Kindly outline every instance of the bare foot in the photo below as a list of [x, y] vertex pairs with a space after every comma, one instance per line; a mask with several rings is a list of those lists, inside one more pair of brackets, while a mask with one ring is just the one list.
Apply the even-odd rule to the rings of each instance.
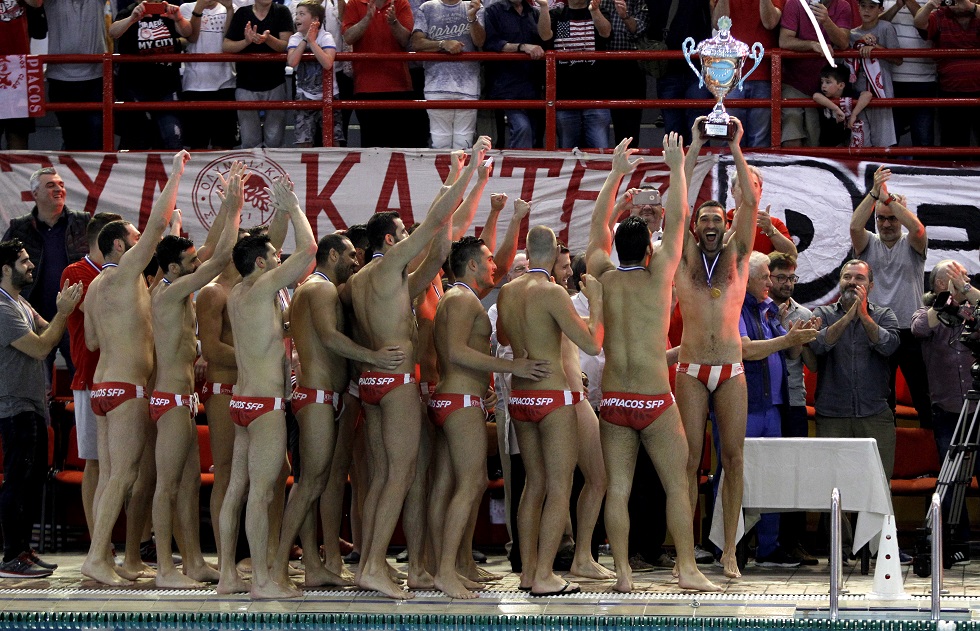
[[577, 593], [581, 591], [578, 584], [568, 581], [552, 573], [545, 581], [535, 582], [530, 592], [532, 596], [547, 596], [569, 594]]
[[296, 562], [290, 562], [287, 566], [287, 572], [289, 577], [299, 576], [304, 574], [304, 570], [294, 564]]
[[439, 574], [433, 579], [435, 587], [449, 596], [454, 599], [473, 599], [479, 596], [465, 587], [457, 575], [454, 571], [450, 576], [446, 576]]
[[134, 581], [143, 578], [154, 578], [156, 575], [156, 570], [141, 562], [134, 565], [128, 565], [124, 563], [122, 566], [118, 566], [115, 570], [118, 575], [127, 580]]
[[408, 578], [408, 574], [404, 572], [400, 571], [390, 564], [391, 563], [386, 562], [388, 576], [391, 581], [396, 582], [404, 581]]
[[386, 575], [372, 575], [362, 572], [358, 578], [357, 585], [363, 589], [371, 591], [378, 591], [391, 598], [398, 599], [412, 599], [414, 595], [406, 591], [396, 584]]
[[570, 575], [583, 578], [601, 580], [607, 580], [616, 578], [615, 573], [590, 558], [582, 563], [573, 562], [569, 572]]
[[407, 585], [409, 589], [420, 590], [431, 589], [436, 587], [434, 579], [426, 570], [422, 569], [420, 573], [417, 575], [410, 573], [407, 580]]
[[470, 580], [458, 572], [457, 571], [456, 575], [458, 579], [465, 588], [472, 591], [480, 591], [486, 589], [486, 585], [485, 584]]
[[251, 558], [245, 558], [238, 562], [236, 567], [239, 572], [243, 574], [252, 574], [252, 563]]
[[183, 568], [183, 573], [187, 576], [197, 581], [204, 583], [216, 583], [220, 578], [220, 572], [210, 564], [206, 563], [199, 567], [189, 567], [185, 564]]
[[106, 564], [102, 558], [99, 562], [93, 562], [87, 557], [80, 569], [82, 574], [104, 585], [119, 587], [133, 585], [133, 581], [125, 579], [118, 574], [113, 567]]
[[680, 574], [678, 564], [677, 566], [676, 562], [671, 571], [671, 573], [673, 578], [679, 578]]
[[217, 594], [228, 594], [249, 592], [249, 588], [247, 584], [235, 568], [233, 568], [229, 571], [223, 572], [216, 587]]
[[472, 581], [483, 583], [491, 582], [500, 580], [504, 577], [500, 575], [492, 573], [480, 567], [475, 566], [471, 568], [466, 568], [462, 570], [458, 569], [461, 575]]
[[683, 589], [707, 592], [712, 592], [721, 591], [721, 588], [716, 585], [709, 580], [695, 567], [690, 573], [686, 572], [682, 573], [678, 580], [678, 585]]
[[729, 578], [740, 578], [741, 576], [738, 566], [736, 557], [734, 553], [723, 553], [721, 559], [724, 569], [724, 575]]
[[631, 571], [625, 571], [620, 574], [613, 586], [613, 590], [624, 593], [631, 593], [634, 589], [634, 585], [632, 579], [632, 575]]
[[260, 585], [254, 581], [249, 592], [252, 599], [280, 599], [293, 598], [301, 596], [302, 592], [294, 587], [290, 582], [286, 585], [282, 585], [270, 579], [266, 584]]
[[304, 583], [305, 587], [340, 586], [349, 586], [353, 584], [351, 580], [338, 575], [322, 567], [318, 568], [312, 568], [308, 566], [306, 570], [305, 579]]
[[155, 578], [155, 585], [160, 588], [183, 589], [200, 589], [205, 587], [205, 584], [186, 576], [176, 569], [166, 573], [158, 572]]

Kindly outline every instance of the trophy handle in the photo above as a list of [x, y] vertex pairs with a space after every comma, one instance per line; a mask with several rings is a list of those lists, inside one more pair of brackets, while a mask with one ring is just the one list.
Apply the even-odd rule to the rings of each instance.
[[764, 50], [763, 46], [759, 41], [753, 44], [749, 58], [753, 59], [755, 62], [752, 68], [740, 78], [738, 86], [740, 90], [744, 83], [748, 78], [758, 67], [762, 61], [764, 56]]
[[694, 39], [691, 37], [687, 37], [682, 43], [681, 49], [684, 57], [687, 63], [695, 74], [699, 79], [699, 88], [704, 87], [704, 78], [702, 74], [693, 64], [691, 60], [691, 55], [695, 53], [696, 45]]

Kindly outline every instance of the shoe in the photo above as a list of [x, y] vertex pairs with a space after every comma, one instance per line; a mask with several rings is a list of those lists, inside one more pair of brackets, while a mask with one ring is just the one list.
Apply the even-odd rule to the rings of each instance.
[[949, 557], [949, 567], [961, 564], [970, 564], [970, 558], [967, 553], [962, 550], [955, 550]]
[[291, 549], [289, 559], [291, 561], [297, 561], [302, 559], [303, 553], [303, 549], [299, 546], [294, 544]]
[[668, 553], [664, 552], [651, 564], [656, 568], [671, 569], [676, 565], [674, 560]]
[[474, 549], [472, 551], [472, 555], [474, 562], [479, 563], [487, 563], [487, 558], [486, 554], [485, 554], [480, 551]]
[[818, 559], [807, 552], [800, 543], [789, 553], [789, 557], [799, 560], [801, 565], [811, 566], [816, 565], [819, 563]]
[[648, 572], [654, 570], [654, 565], [646, 561], [641, 554], [637, 553], [631, 556], [630, 556], [628, 561], [631, 569], [634, 572]]
[[694, 554], [695, 560], [697, 564], [709, 564], [713, 563], [715, 559], [714, 555], [706, 550], [699, 546], [695, 546], [694, 550]]
[[911, 565], [913, 561], [913, 557], [903, 551], [900, 551], [900, 565]]
[[344, 563], [351, 565], [355, 565], [359, 564], [360, 558], [360, 554], [358, 550], [353, 550], [348, 554], [343, 557]]
[[58, 564], [54, 563], [46, 562], [39, 558], [36, 551], [34, 549], [30, 549], [28, 553], [30, 557], [32, 562], [36, 565], [44, 569], [51, 570], [55, 570], [58, 568]]
[[772, 554], [765, 557], [757, 557], [755, 564], [760, 567], [781, 568], [795, 568], [800, 566], [800, 562], [786, 554], [782, 549], [777, 547]]
[[409, 558], [409, 554], [407, 548], [399, 553], [396, 557], [396, 562], [403, 563], [408, 562]]
[[354, 548], [353, 544], [347, 541], [342, 538], [338, 538], [338, 548], [341, 555], [346, 555], [353, 551]]
[[561, 572], [570, 570], [574, 560], [575, 550], [574, 545], [559, 550], [553, 564], [553, 570]]
[[53, 572], [51, 569], [40, 567], [33, 562], [28, 552], [24, 552], [17, 557], [6, 562], [0, 563], [0, 577], [5, 578], [42, 578], [50, 576]]

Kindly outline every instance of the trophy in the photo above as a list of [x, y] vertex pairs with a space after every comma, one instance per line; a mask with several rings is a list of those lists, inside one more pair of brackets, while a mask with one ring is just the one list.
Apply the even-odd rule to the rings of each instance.
[[[723, 105], [723, 99], [733, 88], [741, 89], [745, 80], [754, 72], [763, 59], [764, 49], [761, 43], [757, 42], [751, 46], [751, 53], [748, 45], [732, 37], [730, 31], [732, 23], [730, 17], [724, 16], [718, 20], [718, 34], [695, 45], [693, 38], [689, 37], [682, 43], [682, 51], [688, 64], [699, 78], [699, 87], [707, 86], [708, 90], [716, 97], [717, 102], [705, 121], [701, 121], [699, 128], [703, 137], [733, 140], [736, 127]], [[743, 77], [742, 71], [746, 58], [752, 58], [756, 63]], [[701, 72], [691, 62], [691, 54], [698, 54], [701, 64]]]

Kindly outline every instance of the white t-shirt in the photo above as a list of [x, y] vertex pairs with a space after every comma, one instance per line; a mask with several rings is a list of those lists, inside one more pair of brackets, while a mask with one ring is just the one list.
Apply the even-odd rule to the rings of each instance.
[[[310, 100], [321, 100], [323, 96], [322, 75], [322, 67], [317, 61], [301, 61], [295, 70], [297, 96], [301, 95]], [[317, 35], [316, 42], [323, 50], [332, 49], [337, 50], [334, 38], [328, 30], [321, 29]], [[290, 36], [287, 46], [287, 51], [299, 46], [304, 37], [303, 33], [297, 32]], [[336, 97], [339, 93], [336, 80], [333, 81], [333, 93]]]
[[[470, 35], [467, 11], [470, 4], [468, 0], [464, 0], [452, 5], [445, 4], [442, 0], [429, 0], [422, 4], [415, 13], [414, 31], [419, 31], [428, 39], [437, 41], [454, 40], [462, 42], [464, 52], [472, 52], [476, 50]], [[480, 69], [479, 62], [424, 62], [425, 76], [425, 94], [427, 98], [467, 98], [478, 99], [480, 94]]]
[[[183, 66], [182, 85], [184, 91], [207, 92], [236, 87], [233, 63], [228, 62], [207, 62], [191, 63], [185, 62]], [[224, 28], [227, 16], [227, 9], [219, 3], [212, 8], [205, 8], [202, 13], [200, 32], [197, 41], [187, 45], [187, 54], [221, 53], [224, 36]], [[188, 2], [180, 5], [180, 13], [190, 21], [196, 3]]]
[[[902, 65], [893, 67], [892, 72], [892, 80], [898, 82], [935, 82], [937, 77], [935, 61], [931, 59], [906, 57]], [[891, 22], [895, 29], [897, 36], [899, 48], [908, 49], [927, 49], [932, 47], [932, 42], [923, 39], [913, 24], [913, 16], [907, 7], [903, 6], [893, 18]], [[887, 12], [898, 0], [885, 0], [884, 8]]]

